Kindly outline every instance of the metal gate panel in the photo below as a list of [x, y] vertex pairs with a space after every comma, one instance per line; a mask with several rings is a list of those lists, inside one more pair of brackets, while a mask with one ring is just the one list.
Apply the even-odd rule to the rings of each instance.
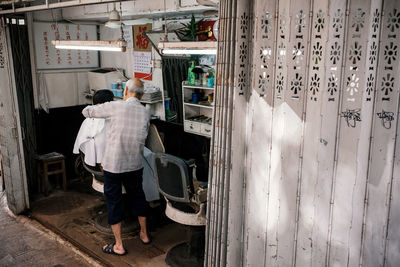
[[400, 51], [400, 1], [384, 1], [382, 21], [381, 40], [381, 44], [379, 52], [379, 64], [377, 77], [377, 86], [373, 127], [372, 136], [370, 169], [367, 187], [367, 207], [365, 223], [366, 223], [363, 259], [363, 263], [367, 266], [380, 266], [384, 264], [385, 248], [387, 236], [387, 226], [389, 219], [389, 209], [391, 200], [395, 142], [397, 125], [397, 118], [399, 103], [399, 96], [400, 78], [399, 76], [400, 66], [398, 58]]
[[345, 60], [341, 85], [343, 89], [341, 100], [339, 133], [338, 138], [336, 176], [334, 187], [332, 219], [332, 228], [330, 237], [331, 247], [329, 257], [329, 264], [340, 266], [348, 265], [355, 266], [359, 264], [361, 245], [361, 237], [363, 217], [363, 205], [365, 189], [366, 175], [359, 172], [367, 167], [369, 146], [369, 139], [365, 138], [370, 133], [369, 122], [362, 122], [363, 115], [367, 116], [372, 110], [362, 110], [363, 104], [364, 82], [366, 78], [365, 74], [367, 43], [369, 35], [370, 1], [358, 0], [351, 0], [349, 4], [347, 21], [344, 51]]
[[287, 67], [285, 54], [289, 41], [291, 18], [289, 15], [290, 5], [290, 0], [276, 1], [278, 2], [278, 22], [276, 47], [275, 56], [275, 62], [274, 69], [275, 69], [273, 86], [274, 90], [273, 114], [272, 131], [270, 171], [269, 194], [267, 213], [268, 217], [267, 222], [267, 238], [265, 258], [265, 262], [264, 266], [278, 266], [277, 258], [278, 256], [278, 237], [279, 219], [280, 197], [280, 183], [282, 176], [282, 138], [284, 131], [284, 123], [283, 119], [285, 110], [285, 105], [283, 95], [283, 90], [286, 85]]
[[263, 256], [261, 260], [258, 255], [264, 255], [266, 250], [267, 238], [266, 230], [268, 217], [267, 207], [268, 203], [268, 187], [270, 175], [270, 157], [273, 98], [274, 89], [273, 84], [276, 43], [277, 18], [276, 15], [276, 3], [269, 1], [257, 1], [254, 6], [254, 25], [253, 29], [254, 35], [251, 91], [249, 104], [247, 130], [248, 132], [247, 139], [249, 153], [247, 160], [247, 175], [246, 186], [248, 194], [246, 195], [245, 214], [246, 221], [244, 226], [246, 239], [244, 245], [244, 266], [254, 266], [259, 264], [260, 260], [265, 261]]
[[[386, 242], [385, 257], [385, 266], [397, 266], [400, 261], [400, 226], [400, 194], [397, 193], [400, 192], [400, 141], [396, 140], [396, 145], [395, 152], [393, 173], [391, 193], [390, 209], [389, 214], [388, 226], [388, 230]], [[400, 111], [398, 108], [397, 119], [397, 132], [396, 137], [398, 138], [400, 131], [400, 124], [398, 119], [399, 117]]]
[[[227, 162], [230, 175], [225, 177], [225, 181], [228, 185], [225, 197], [228, 201], [230, 207], [225, 211], [226, 221], [227, 242], [226, 262], [222, 261], [220, 266], [236, 266], [238, 263], [243, 264], [243, 227], [244, 195], [242, 190], [245, 185], [246, 169], [246, 121], [244, 114], [248, 112], [248, 99], [250, 91], [251, 70], [251, 66], [253, 51], [253, 20], [254, 18], [252, 6], [254, 1], [248, 0], [237, 1], [236, 20], [237, 29], [236, 30], [236, 42], [234, 57], [234, 81], [233, 86], [234, 90], [230, 91], [229, 99], [232, 110], [228, 115], [227, 121], [231, 121], [232, 123], [230, 130], [232, 134], [229, 145], [231, 149], [227, 155]], [[238, 220], [243, 224], [237, 225]], [[236, 163], [229, 166], [229, 162]], [[236, 197], [229, 197], [230, 195]]]
[[[326, 223], [328, 220], [321, 220], [317, 216], [315, 208], [319, 201], [317, 198], [318, 194], [315, 189], [319, 182], [318, 175], [319, 162], [318, 151], [321, 138], [321, 112], [323, 99], [326, 95], [325, 88], [325, 66], [327, 59], [326, 53], [327, 49], [328, 29], [328, 0], [320, 1], [313, 1], [311, 28], [311, 36], [309, 62], [307, 68], [308, 78], [305, 82], [305, 87], [307, 91], [305, 114], [305, 125], [303, 147], [304, 147], [301, 168], [301, 185], [297, 196], [299, 203], [298, 219], [297, 222], [298, 227], [295, 242], [297, 242], [296, 253], [296, 266], [310, 266], [314, 255], [322, 255], [327, 245], [322, 245], [319, 247], [314, 245], [315, 240], [325, 238], [326, 243], [327, 232], [319, 232], [320, 228], [319, 223]], [[293, 47], [293, 58], [297, 57], [301, 50], [301, 46], [298, 44]], [[296, 72], [292, 82], [291, 90], [296, 90], [297, 74]], [[327, 227], [327, 224], [321, 228]]]
[[[283, 46], [278, 48], [279, 56], [284, 57], [287, 70], [287, 75], [282, 77], [285, 82], [283, 86], [284, 112], [282, 118], [275, 118], [283, 120], [284, 126], [283, 134], [281, 137], [281, 160], [283, 165], [279, 188], [279, 210], [277, 236], [278, 242], [277, 246], [278, 254], [276, 260], [278, 266], [283, 266], [292, 265], [295, 260], [297, 224], [299, 186], [301, 179], [301, 161], [303, 145], [304, 107], [306, 100], [307, 81], [308, 79], [308, 66], [311, 54], [309, 45], [312, 21], [310, 17], [311, 7], [311, 1], [307, 0], [300, 1], [291, 1], [289, 15], [292, 21], [288, 25], [290, 34], [284, 37], [288, 39], [288, 42], [283, 42]], [[299, 60], [291, 55], [293, 48], [299, 46], [304, 48], [304, 58]], [[295, 89], [294, 84], [300, 81], [305, 81]]]

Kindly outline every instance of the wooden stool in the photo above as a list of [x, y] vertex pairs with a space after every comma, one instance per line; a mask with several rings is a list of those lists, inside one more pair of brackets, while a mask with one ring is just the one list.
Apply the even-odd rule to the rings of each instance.
[[[48, 193], [48, 177], [51, 175], [57, 175], [62, 174], [63, 184], [63, 190], [66, 191], [67, 187], [66, 180], [65, 158], [62, 154], [55, 152], [50, 153], [38, 156], [37, 176], [38, 192], [43, 192], [47, 197]], [[43, 178], [43, 189], [42, 191], [41, 182]], [[59, 181], [57, 178], [57, 185], [59, 185]]]

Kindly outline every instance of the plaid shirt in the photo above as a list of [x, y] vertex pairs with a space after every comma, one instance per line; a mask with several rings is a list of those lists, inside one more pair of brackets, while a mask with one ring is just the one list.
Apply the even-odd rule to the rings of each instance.
[[108, 102], [100, 105], [90, 106], [86, 107], [81, 113], [88, 118], [104, 118], [109, 120], [108, 128], [106, 130], [106, 145], [102, 163], [103, 169], [109, 172], [116, 173], [121, 173], [133, 171], [143, 168], [142, 159], [145, 142], [148, 133], [149, 121], [150, 117], [148, 112], [145, 107], [141, 104], [137, 98], [132, 97], [124, 101], [118, 101]]

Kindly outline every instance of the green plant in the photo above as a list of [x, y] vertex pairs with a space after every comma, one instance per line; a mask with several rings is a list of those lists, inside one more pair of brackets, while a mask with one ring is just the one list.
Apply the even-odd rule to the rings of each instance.
[[184, 26], [176, 31], [179, 37], [182, 41], [196, 41], [197, 37], [197, 33], [199, 29], [199, 23], [200, 23], [204, 20], [202, 19], [196, 22], [194, 15], [192, 13], [192, 15], [191, 19], [189, 23], [180, 23]]

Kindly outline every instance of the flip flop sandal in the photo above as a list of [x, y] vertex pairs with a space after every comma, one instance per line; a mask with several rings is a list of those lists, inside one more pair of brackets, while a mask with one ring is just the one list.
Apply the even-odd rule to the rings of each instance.
[[113, 248], [114, 248], [115, 243], [113, 243], [108, 245], [104, 248], [102, 248], [103, 253], [109, 254], [113, 255], [122, 256], [126, 255], [128, 253], [126, 249], [125, 248], [125, 252], [121, 254], [120, 253], [116, 253]]

